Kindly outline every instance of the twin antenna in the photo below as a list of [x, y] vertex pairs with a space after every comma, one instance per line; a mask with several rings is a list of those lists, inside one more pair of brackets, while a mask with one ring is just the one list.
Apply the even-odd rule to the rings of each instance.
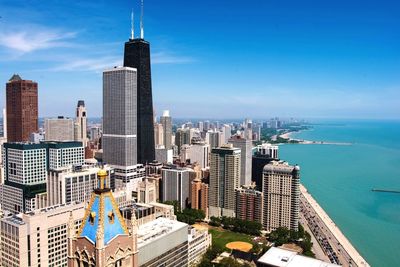
[[[145, 1], [141, 0], [141, 9], [140, 26], [140, 39], [144, 39], [144, 26], [143, 22], [144, 8], [144, 2]], [[132, 8], [131, 17], [131, 38], [129, 39], [133, 40], [134, 38], [134, 13]]]

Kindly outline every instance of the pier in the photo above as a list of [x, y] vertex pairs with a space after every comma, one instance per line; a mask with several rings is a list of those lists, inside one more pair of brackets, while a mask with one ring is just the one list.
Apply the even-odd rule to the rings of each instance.
[[395, 193], [400, 194], [400, 190], [394, 190], [380, 189], [374, 188], [370, 190], [374, 192], [389, 193]]

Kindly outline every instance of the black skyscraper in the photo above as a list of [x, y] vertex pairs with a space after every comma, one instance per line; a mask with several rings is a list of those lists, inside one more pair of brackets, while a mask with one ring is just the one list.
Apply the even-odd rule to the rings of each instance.
[[142, 39], [131, 39], [125, 43], [124, 58], [124, 66], [138, 69], [137, 70], [137, 154], [138, 152], [137, 159], [138, 163], [144, 164], [147, 162], [152, 162], [155, 158], [155, 148], [153, 116], [152, 87], [150, 57], [150, 43]]

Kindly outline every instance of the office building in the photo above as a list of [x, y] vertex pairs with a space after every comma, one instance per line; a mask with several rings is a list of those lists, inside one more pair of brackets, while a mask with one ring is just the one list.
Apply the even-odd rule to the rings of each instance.
[[251, 179], [252, 155], [252, 141], [248, 139], [243, 138], [237, 135], [229, 139], [229, 143], [233, 144], [233, 147], [240, 148], [241, 152], [241, 169], [240, 184], [243, 185], [248, 185], [251, 183]]
[[125, 43], [124, 54], [124, 67], [129, 67], [137, 70], [137, 96], [136, 100], [137, 114], [137, 162], [143, 164], [151, 162], [155, 159], [155, 153], [154, 134], [153, 119], [154, 117], [153, 112], [152, 85], [150, 55], [150, 43], [144, 39], [143, 27], [141, 27], [141, 35], [139, 39], [132, 35], [128, 42]]
[[76, 118], [75, 122], [74, 135], [75, 141], [79, 141], [82, 142], [84, 147], [86, 147], [88, 142], [87, 131], [87, 114], [85, 105], [84, 100], [79, 100], [77, 105], [76, 112]]
[[178, 221], [161, 217], [138, 227], [137, 236], [137, 242], [139, 251], [138, 256], [139, 264], [137, 265], [145, 267], [165, 266], [184, 267], [188, 266], [189, 249], [188, 234], [188, 225]]
[[104, 267], [108, 266], [129, 267], [138, 267], [138, 261], [137, 232], [138, 227], [136, 217], [132, 216], [130, 223], [130, 232], [125, 220], [122, 216], [120, 210], [106, 181], [107, 173], [105, 170], [99, 170], [98, 174], [99, 180], [99, 187], [93, 191], [91, 198], [85, 212], [82, 222], [76, 234], [74, 222], [76, 219], [71, 213], [66, 231], [68, 235], [68, 267], [93, 266]]
[[169, 110], [165, 110], [164, 109], [163, 114], [160, 118], [160, 123], [162, 124], [163, 130], [163, 143], [166, 149], [171, 149], [172, 147], [172, 143], [171, 145], [172, 139], [172, 118], [170, 117]]
[[181, 209], [184, 209], [188, 207], [189, 199], [190, 180], [189, 179], [190, 170], [186, 168], [181, 168], [173, 165], [169, 165], [164, 167], [161, 171], [162, 177], [162, 191], [163, 193], [161, 198], [162, 202], [169, 201], [177, 201]]
[[38, 132], [38, 84], [30, 80], [22, 80], [20, 76], [15, 73], [6, 84], [6, 112], [7, 138], [8, 142], [29, 142], [30, 134], [34, 132]]
[[223, 145], [223, 140], [226, 138], [222, 137], [222, 133], [218, 131], [211, 130], [206, 133], [206, 143], [209, 144], [211, 149], [219, 147], [222, 145]]
[[235, 189], [240, 187], [240, 170], [241, 150], [238, 148], [234, 148], [232, 144], [227, 144], [218, 148], [212, 149], [211, 154], [209, 185], [209, 216], [222, 217], [220, 216], [235, 217], [236, 198], [235, 197]]
[[[47, 193], [48, 205], [51, 206], [59, 204], [67, 204], [83, 202], [87, 202], [90, 198], [91, 194], [94, 189], [98, 187], [98, 178], [97, 174], [100, 169], [101, 168], [87, 165], [81, 165], [77, 166], [69, 166], [53, 170], [49, 170], [47, 180]], [[112, 187], [113, 179], [113, 170], [107, 166], [103, 167], [107, 172], [106, 182]]]
[[17, 215], [7, 215], [1, 219], [1, 245], [0, 247], [1, 251], [0, 255], [2, 266], [67, 266], [67, 257], [68, 253], [67, 234], [68, 223], [71, 213], [75, 219], [72, 223], [72, 230], [76, 231], [81, 223], [85, 211], [83, 202], [82, 204], [60, 205], [54, 206], [39, 210], [36, 210], [26, 214], [21, 213]]
[[[116, 179], [119, 179], [126, 184], [132, 177], [135, 169], [138, 162], [137, 157], [137, 131], [138, 127], [137, 116], [137, 73], [136, 69], [127, 67], [118, 67], [103, 72], [103, 134], [102, 138], [103, 158], [103, 162], [109, 165], [115, 169]], [[154, 135], [153, 131], [151, 137], [154, 142]], [[153, 122], [151, 121], [152, 131], [153, 129]]]
[[264, 167], [263, 176], [263, 185], [262, 189], [264, 202], [263, 207], [263, 226], [267, 231], [271, 231], [280, 227], [285, 227], [290, 230], [298, 230], [299, 212], [299, 203], [300, 191], [299, 187], [300, 181], [300, 170], [299, 166], [290, 166], [287, 162], [277, 161], [272, 161]]
[[0, 186], [0, 201], [3, 209], [12, 212], [25, 212], [44, 207], [40, 204], [43, 197], [41, 194], [46, 193], [47, 171], [58, 169], [64, 167], [83, 164], [84, 160], [84, 151], [81, 142], [47, 142], [39, 144], [23, 143], [5, 143], [3, 146], [3, 155], [5, 170], [5, 183]]
[[191, 193], [190, 191], [191, 199], [191, 208], [194, 209], [198, 209], [203, 210], [207, 217], [208, 212], [209, 186], [208, 184], [204, 183], [199, 179], [194, 179], [191, 183]]
[[59, 118], [53, 118], [45, 119], [45, 140], [48, 141], [74, 141], [74, 123], [73, 119], [69, 118], [65, 118], [62, 116], [57, 117]]
[[169, 163], [169, 164], [173, 163], [173, 150], [171, 149], [167, 149], [163, 146], [158, 146], [160, 147], [156, 147], [155, 152], [156, 157], [156, 161], [164, 163]]
[[242, 220], [253, 221], [258, 222], [262, 224], [263, 197], [262, 192], [254, 189], [254, 186], [246, 186], [241, 186], [243, 187], [235, 189], [236, 197], [236, 217]]

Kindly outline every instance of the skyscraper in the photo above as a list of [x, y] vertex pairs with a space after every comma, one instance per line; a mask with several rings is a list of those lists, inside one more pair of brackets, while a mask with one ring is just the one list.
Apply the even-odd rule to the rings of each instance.
[[85, 104], [83, 100], [79, 100], [77, 106], [76, 112], [75, 131], [74, 133], [75, 137], [75, 141], [79, 141], [82, 142], [84, 147], [86, 147], [88, 142], [87, 137], [87, 116]]
[[128, 42], [125, 43], [124, 56], [124, 66], [134, 68], [137, 70], [137, 138], [137, 162], [144, 164], [151, 162], [155, 159], [155, 146], [154, 139], [153, 112], [152, 89], [150, 54], [150, 44], [144, 39], [143, 16], [143, 6], [142, 4], [141, 27], [141, 33], [140, 38], [134, 38], [133, 25], [132, 26], [132, 32], [131, 37]]
[[264, 167], [263, 178], [263, 185], [262, 189], [264, 201], [263, 206], [263, 226], [268, 232], [280, 227], [285, 227], [290, 230], [298, 230], [300, 195], [300, 170], [299, 166], [290, 166], [287, 162], [279, 161], [272, 161]]
[[38, 84], [30, 80], [22, 80], [19, 75], [14, 74], [6, 85], [7, 132], [8, 142], [29, 142], [30, 134], [38, 131]]
[[220, 216], [235, 217], [236, 198], [235, 197], [235, 189], [240, 187], [240, 166], [241, 150], [238, 148], [234, 148], [232, 144], [227, 144], [218, 148], [212, 149], [210, 167], [209, 190], [209, 217], [213, 216], [220, 217]]
[[170, 117], [169, 110], [165, 110], [163, 113], [163, 116], [160, 117], [160, 123], [162, 124], [163, 128], [163, 143], [166, 149], [171, 149], [172, 133], [172, 118]]
[[[115, 168], [116, 175], [116, 179], [120, 178], [126, 182], [129, 180], [128, 176], [133, 174], [133, 170], [137, 162], [137, 99], [137, 85], [136, 81], [137, 73], [136, 69], [127, 67], [119, 67], [113, 69], [104, 71], [103, 76], [103, 135], [102, 139], [103, 151], [103, 161]], [[117, 173], [127, 174], [124, 177], [118, 177]], [[154, 140], [154, 134], [150, 137]], [[150, 125], [153, 127], [153, 120]]]

